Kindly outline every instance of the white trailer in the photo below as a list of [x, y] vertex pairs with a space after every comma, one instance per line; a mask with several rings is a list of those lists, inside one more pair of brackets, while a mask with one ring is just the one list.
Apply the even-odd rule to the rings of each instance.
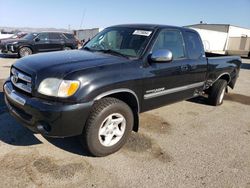
[[223, 24], [195, 24], [197, 25], [193, 25], [185, 26], [195, 30], [199, 33], [202, 39], [206, 52], [221, 54], [236, 55], [246, 56], [250, 56], [250, 29], [243, 28], [235, 26]]

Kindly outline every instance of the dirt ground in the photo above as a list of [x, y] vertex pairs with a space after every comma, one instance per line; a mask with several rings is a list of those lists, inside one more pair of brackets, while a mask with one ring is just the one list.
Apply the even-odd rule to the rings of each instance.
[[[38, 134], [33, 134], [15, 121], [6, 111], [3, 100], [3, 95], [0, 89], [0, 187], [122, 187], [206, 187], [237, 187], [250, 188], [250, 59], [243, 59], [243, 66], [235, 90], [230, 89], [222, 106], [216, 107], [207, 105], [204, 98], [177, 103], [145, 113], [140, 115], [140, 130], [138, 134], [133, 133], [128, 142], [120, 151], [107, 157], [99, 158], [89, 157], [84, 151], [76, 138], [55, 139], [45, 138]], [[0, 86], [9, 73], [9, 67], [16, 59], [12, 57], [7, 57], [0, 56]]]

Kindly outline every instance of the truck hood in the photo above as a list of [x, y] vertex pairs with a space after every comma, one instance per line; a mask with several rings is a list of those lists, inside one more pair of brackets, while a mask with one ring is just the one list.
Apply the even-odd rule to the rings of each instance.
[[85, 69], [92, 67], [100, 66], [108, 64], [113, 64], [127, 61], [129, 60], [125, 58], [97, 52], [91, 52], [83, 50], [70, 50], [68, 51], [64, 51], [45, 53], [38, 54], [25, 57], [18, 60], [13, 66], [22, 71], [36, 77], [42, 79], [42, 77], [50, 77], [63, 78], [69, 73]]

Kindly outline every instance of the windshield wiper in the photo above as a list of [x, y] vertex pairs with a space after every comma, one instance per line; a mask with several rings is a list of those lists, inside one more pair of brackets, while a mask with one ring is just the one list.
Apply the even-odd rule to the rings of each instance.
[[110, 49], [106, 49], [108, 50], [98, 50], [98, 52], [101, 52], [110, 54], [123, 57], [128, 58], [130, 57], [117, 51]]
[[94, 51], [92, 49], [86, 46], [81, 49], [83, 49], [89, 51]]

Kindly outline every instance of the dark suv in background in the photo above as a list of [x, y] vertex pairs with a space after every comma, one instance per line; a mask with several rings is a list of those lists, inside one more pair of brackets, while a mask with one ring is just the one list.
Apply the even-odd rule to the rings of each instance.
[[8, 40], [1, 44], [1, 49], [2, 53], [14, 53], [19, 55], [19, 57], [22, 57], [36, 53], [43, 52], [57, 51], [62, 50], [66, 50], [77, 49], [78, 43], [77, 39], [75, 38], [73, 34], [69, 33], [53, 32], [44, 32], [36, 33], [38, 32], [34, 32], [28, 34], [24, 37], [20, 39], [8, 41], [10, 40]]

